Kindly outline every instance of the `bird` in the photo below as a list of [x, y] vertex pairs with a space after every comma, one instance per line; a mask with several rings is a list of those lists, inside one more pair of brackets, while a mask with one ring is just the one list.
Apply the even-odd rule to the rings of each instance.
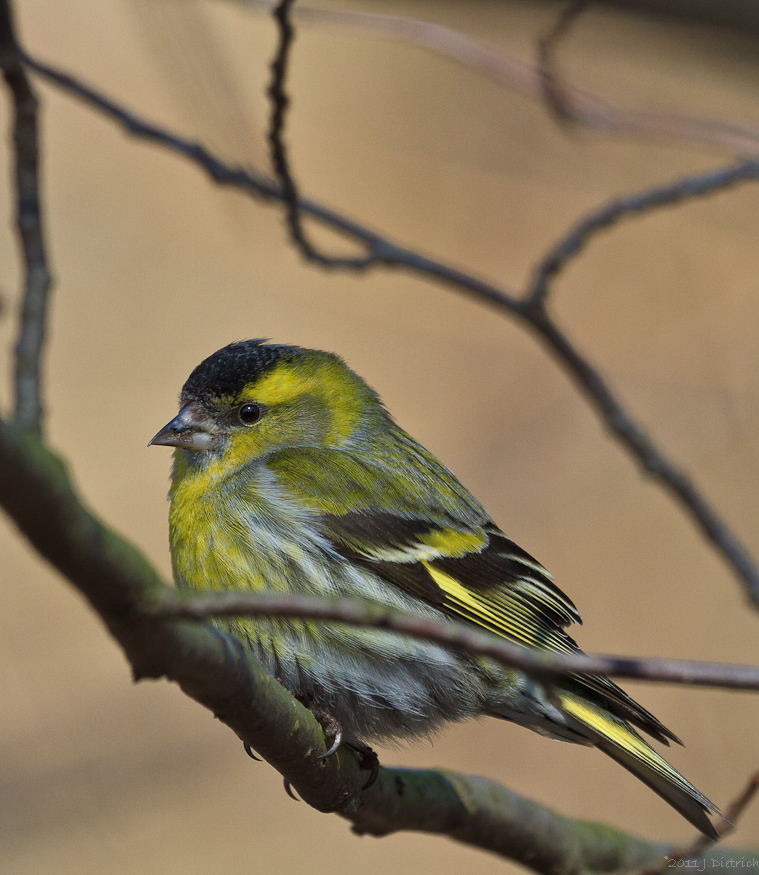
[[[301, 593], [332, 598], [347, 597], [424, 618], [468, 623], [526, 647], [562, 653], [582, 652], [565, 629], [582, 622], [577, 609], [542, 565], [506, 535], [451, 471], [396, 423], [376, 392], [335, 353], [255, 339], [231, 343], [206, 358], [192, 371], [181, 391], [179, 412], [149, 443], [174, 448], [169, 517], [172, 568], [177, 587], [197, 590]], [[251, 617], [217, 618], [216, 625], [240, 640], [271, 675], [334, 728], [335, 739], [365, 752], [371, 742], [398, 742], [431, 736], [446, 724], [478, 716], [502, 717], [551, 738], [596, 747], [636, 776], [711, 840], [719, 836], [710, 815], [722, 816], [719, 809], [656, 751], [642, 733], [666, 745], [680, 740], [654, 716], [606, 677], [570, 675], [547, 684], [490, 659], [386, 630], [296, 619]]]

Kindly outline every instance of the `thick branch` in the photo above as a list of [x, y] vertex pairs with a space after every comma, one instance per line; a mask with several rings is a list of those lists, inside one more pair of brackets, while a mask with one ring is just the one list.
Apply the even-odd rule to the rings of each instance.
[[5, 81], [13, 100], [14, 114], [15, 179], [17, 227], [22, 252], [24, 282], [19, 331], [16, 345], [15, 392], [15, 420], [24, 427], [41, 434], [43, 414], [41, 383], [41, 360], [46, 332], [48, 297], [52, 283], [45, 250], [40, 200], [39, 175], [38, 101], [25, 70], [21, 64], [13, 27], [12, 13], [7, 0], [0, 0], [0, 63]]
[[[528, 329], [535, 333], [586, 395], [606, 426], [639, 463], [644, 471], [654, 477], [662, 487], [675, 496], [740, 580], [752, 603], [759, 607], [759, 571], [750, 554], [701, 493], [678, 467], [668, 459], [625, 409], [598, 370], [579, 351], [553, 321], [542, 304], [542, 295], [535, 300], [528, 295], [522, 300], [516, 295], [458, 269], [398, 245], [355, 221], [309, 199], [299, 198], [300, 210], [329, 227], [366, 246], [371, 256], [371, 263], [404, 269], [423, 277], [435, 280], [476, 300], [494, 307], [500, 312], [519, 317]], [[25, 63], [48, 80], [118, 123], [129, 133], [165, 147], [195, 162], [218, 184], [233, 186], [266, 200], [283, 200], [285, 194], [277, 183], [261, 174], [230, 167], [202, 146], [184, 139], [160, 127], [148, 123], [104, 95], [69, 75], [24, 55]], [[725, 186], [705, 183], [698, 194], [705, 194]], [[703, 177], [714, 181], [720, 177], [721, 170]], [[666, 199], [649, 204], [653, 207], [671, 202]]]
[[309, 595], [259, 592], [218, 592], [203, 594], [166, 589], [163, 599], [154, 606], [154, 616], [200, 619], [237, 616], [282, 617], [341, 622], [353, 626], [387, 629], [488, 657], [537, 677], [576, 675], [606, 675], [614, 677], [741, 690], [759, 690], [759, 666], [667, 659], [626, 657], [575, 653], [557, 653], [526, 648], [459, 622], [443, 622], [390, 610], [354, 599], [329, 600]]
[[[666, 849], [603, 826], [567, 819], [485, 779], [438, 771], [381, 770], [377, 782], [362, 792], [366, 777], [352, 752], [343, 749], [325, 761], [320, 758], [327, 746], [317, 720], [248, 655], [237, 641], [200, 622], [174, 618], [156, 618], [155, 609], [173, 596], [140, 552], [94, 517], [80, 502], [62, 463], [32, 434], [0, 420], [0, 504], [37, 551], [53, 564], [90, 602], [123, 648], [136, 677], [167, 677], [233, 729], [287, 779], [305, 801], [322, 812], [333, 811], [353, 822], [357, 832], [382, 836], [402, 829], [445, 834], [462, 842], [503, 855], [545, 875], [578, 875], [589, 870], [604, 872], [656, 863]], [[745, 852], [721, 850], [714, 857], [756, 859]]]
[[[40, 423], [38, 362], [44, 336], [44, 317], [47, 286], [37, 286], [36, 419], [26, 422], [19, 408], [18, 426], [0, 422], [0, 503], [38, 552], [60, 570], [91, 603], [125, 651], [137, 678], [166, 676], [220, 718], [278, 769], [310, 804], [322, 811], [335, 811], [353, 822], [357, 831], [381, 836], [403, 828], [444, 833], [470, 844], [500, 853], [546, 875], [574, 875], [589, 870], [601, 872], [640, 865], [656, 859], [664, 850], [605, 827], [569, 820], [481, 779], [443, 773], [382, 769], [376, 785], [361, 793], [364, 778], [352, 753], [344, 750], [324, 762], [324, 736], [315, 719], [251, 658], [237, 641], [204, 624], [177, 618], [156, 618], [156, 606], [173, 597], [143, 556], [82, 506], [61, 463], [33, 436]], [[305, 203], [312, 213], [370, 245], [375, 260], [407, 266], [434, 276], [436, 264], [394, 245], [318, 205]], [[467, 278], [474, 294], [482, 294], [488, 287], [442, 265], [437, 266], [451, 284]], [[209, 159], [205, 169], [220, 169], [220, 162], [200, 148], [186, 143], [185, 153], [196, 160]], [[36, 220], [30, 239], [43, 255], [34, 157]], [[281, 199], [282, 190], [264, 178], [257, 193]], [[519, 311], [509, 296], [494, 289], [501, 305]], [[167, 145], [173, 138], [154, 128], [150, 133]], [[8, 8], [0, 5], [0, 37]], [[753, 859], [737, 852], [723, 851], [720, 855]], [[388, 260], [387, 247], [392, 247], [399, 260]], [[255, 191], [254, 177], [248, 176], [244, 184]], [[20, 194], [20, 215], [26, 206]], [[4, 64], [7, 82], [15, 89]]]
[[[381, 777], [392, 784], [389, 790], [382, 788], [385, 804], [379, 809], [373, 805], [360, 808], [354, 820], [354, 832], [379, 836], [389, 835], [388, 821], [403, 819], [407, 830], [444, 834], [461, 842], [493, 852], [543, 875], [583, 875], [627, 870], [660, 861], [667, 850], [666, 845], [650, 844], [601, 824], [566, 818], [487, 779], [442, 771], [414, 771], [398, 769], [382, 769]], [[728, 853], [722, 849], [717, 856], [724, 859]], [[750, 854], [739, 852], [743, 859], [752, 859]]]

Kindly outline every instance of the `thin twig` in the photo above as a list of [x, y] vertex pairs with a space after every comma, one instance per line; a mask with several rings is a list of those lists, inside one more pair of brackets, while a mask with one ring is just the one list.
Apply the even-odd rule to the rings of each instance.
[[[531, 99], [545, 100], [539, 68], [505, 51], [500, 47], [438, 23], [406, 16], [343, 8], [313, 7], [299, 3], [293, 11], [297, 22], [310, 22], [330, 27], [350, 27], [366, 33], [402, 39], [463, 65]], [[666, 142], [681, 141], [726, 151], [732, 155], [749, 157], [759, 155], [759, 125], [745, 120], [729, 120], [669, 112], [660, 112], [620, 107], [609, 98], [568, 82], [562, 82], [564, 95], [571, 107], [575, 120], [589, 128], [629, 136], [637, 136]], [[230, 0], [236, 4], [269, 13], [274, 5], [270, 0]]]
[[669, 868], [676, 868], [679, 861], [699, 859], [703, 858], [707, 851], [735, 830], [740, 819], [756, 796], [759, 789], [759, 771], [750, 777], [747, 783], [740, 793], [726, 808], [724, 817], [715, 826], [720, 836], [715, 840], [700, 834], [689, 847], [670, 850], [660, 865], [642, 867], [629, 875], [666, 875]]
[[681, 660], [549, 652], [521, 646], [463, 623], [426, 618], [382, 608], [354, 599], [328, 600], [310, 595], [257, 592], [222, 592], [206, 593], [170, 591], [151, 609], [157, 617], [180, 617], [200, 620], [225, 616], [285, 617], [339, 622], [354, 626], [391, 630], [498, 660], [504, 664], [538, 676], [599, 675], [699, 686], [706, 686], [738, 690], [759, 690], [759, 666]]
[[[22, 59], [28, 67], [67, 93], [105, 115], [123, 127], [129, 134], [164, 147], [192, 161], [205, 171], [216, 184], [237, 188], [267, 202], [285, 200], [281, 185], [275, 180], [255, 170], [231, 166], [202, 145], [182, 137], [160, 126], [148, 122], [98, 90], [84, 83], [78, 78], [42, 62], [22, 51]], [[372, 255], [372, 264], [405, 268], [422, 276], [433, 277], [477, 300], [517, 314], [523, 306], [515, 295], [481, 279], [395, 243], [358, 222], [311, 199], [299, 197], [300, 210], [325, 226], [367, 246]]]
[[617, 199], [592, 212], [582, 219], [558, 242], [553, 246], [540, 262], [535, 272], [528, 294], [528, 300], [534, 304], [542, 304], [547, 300], [551, 280], [566, 266], [567, 262], [580, 253], [595, 234], [614, 225], [620, 220], [663, 207], [715, 193], [740, 183], [759, 179], [759, 159], [738, 163], [715, 170], [686, 177], [665, 185]]
[[[325, 225], [367, 246], [372, 255], [372, 264], [401, 268], [428, 279], [435, 279], [455, 290], [521, 319], [524, 325], [537, 335], [590, 400], [603, 422], [648, 473], [677, 498], [743, 584], [750, 601], [759, 606], [759, 571], [751, 556], [735, 535], [681, 470], [665, 456], [625, 410], [601, 374], [572, 344], [550, 317], [541, 301], [528, 296], [521, 300], [514, 294], [458, 269], [399, 245], [353, 220], [312, 200], [299, 198], [300, 209]], [[280, 185], [262, 174], [230, 167], [202, 146], [146, 122], [114, 101], [72, 76], [24, 55], [24, 61], [32, 69], [73, 96], [98, 110], [124, 127], [130, 133], [163, 146], [195, 162], [218, 184], [233, 186], [270, 201], [285, 199]], [[704, 184], [699, 187], [694, 177], [691, 181], [701, 195], [726, 187], [719, 171], [704, 175]], [[737, 175], [733, 182], [754, 177]], [[669, 201], [651, 203], [651, 209]]]
[[272, 78], [267, 93], [271, 101], [271, 113], [268, 140], [270, 145], [272, 165], [280, 186], [286, 210], [287, 222], [292, 241], [306, 259], [326, 268], [350, 268], [359, 270], [367, 268], [376, 260], [371, 250], [361, 257], [330, 257], [318, 250], [307, 237], [302, 221], [298, 189], [290, 168], [286, 145], [284, 141], [285, 119], [290, 101], [285, 89], [291, 45], [294, 38], [294, 31], [290, 19], [290, 11], [296, 0], [279, 0], [272, 13], [279, 30], [279, 43], [275, 57], [271, 64]]
[[17, 231], [22, 252], [23, 270], [23, 292], [18, 335], [15, 350], [15, 420], [23, 427], [41, 434], [43, 415], [41, 363], [46, 334], [49, 293], [52, 283], [45, 248], [39, 182], [38, 100], [21, 62], [14, 34], [12, 15], [8, 0], [0, 0], [0, 63], [5, 81], [12, 96], [14, 111], [15, 187], [16, 193]]
[[573, 379], [608, 429], [639, 463], [643, 471], [658, 483], [677, 500], [708, 541], [714, 546], [744, 585], [745, 591], [753, 605], [759, 606], [759, 571], [753, 558], [735, 534], [681, 468], [665, 456], [649, 436], [634, 420], [622, 405], [603, 376], [572, 344], [564, 332], [551, 319], [541, 306], [525, 315], [525, 324], [536, 333]]
[[546, 104], [560, 123], [579, 120], [571, 101], [571, 94], [565, 87], [556, 70], [555, 53], [560, 43], [569, 32], [573, 24], [589, 4], [589, 0], [573, 0], [562, 11], [550, 28], [537, 41], [538, 72]]

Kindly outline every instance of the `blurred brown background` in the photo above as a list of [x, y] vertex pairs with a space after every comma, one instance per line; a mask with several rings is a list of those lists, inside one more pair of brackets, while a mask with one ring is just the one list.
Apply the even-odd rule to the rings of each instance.
[[[169, 577], [165, 496], [170, 458], [145, 443], [175, 412], [177, 392], [194, 364], [230, 340], [257, 336], [337, 351], [379, 391], [402, 425], [444, 459], [510, 535], [547, 565], [584, 614], [578, 641], [587, 650], [757, 662], [759, 617], [747, 609], [735, 580], [670, 499], [645, 482], [550, 357], [515, 324], [458, 295], [399, 273], [326, 274], [304, 265], [286, 241], [280, 211], [215, 188], [182, 160], [132, 140], [68, 98], [42, 86], [48, 237], [57, 276], [48, 362], [49, 431], [91, 507], [134, 540]], [[413, 835], [358, 840], [343, 822], [288, 800], [273, 769], [249, 761], [233, 734], [167, 682], [133, 685], [124, 659], [91, 611], [4, 523], [0, 527], [2, 594], [0, 639], [0, 871], [11, 873], [270, 873], [503, 873], [510, 865], [442, 839]], [[408, 244], [514, 289], [523, 285], [538, 254], [584, 212], [611, 197], [726, 162], [731, 156], [685, 144], [664, 144], [557, 128], [543, 107], [451, 62], [399, 41], [313, 24], [299, 31], [291, 78], [294, 105], [288, 134], [296, 175], [305, 191]], [[554, 311], [664, 448], [687, 467], [750, 548], [759, 553], [758, 188], [755, 184], [624, 224], [594, 241], [557, 284]], [[146, 114], [215, 144], [235, 159], [265, 163], [263, 87], [276, 33], [266, 18], [228, 5], [149, 8], [135, 0], [19, 0], [20, 29], [31, 52], [74, 71]], [[759, 115], [757, 38], [627, 11], [591, 8], [561, 50], [566, 75], [628, 105], [751, 120]], [[381, 754], [386, 763], [447, 767], [490, 776], [571, 816], [601, 819], [648, 837], [687, 840], [690, 827], [639, 782], [597, 752], [547, 741], [523, 729], [489, 720], [457, 726], [430, 743]], [[759, 696], [628, 683], [626, 687], [687, 741], [671, 761], [718, 804], [725, 804], [759, 765]], [[414, 2], [360, 6], [432, 19], [492, 42], [527, 60], [558, 7], [541, 2], [495, 3]], [[9, 304], [0, 323], [3, 402], [7, 405], [18, 269], [13, 230], [5, 219], [0, 232], [0, 286]], [[205, 40], [217, 47], [199, 78], [171, 70]], [[745, 847], [759, 843], [759, 805], [745, 817], [732, 841]], [[2, 185], [0, 215], [9, 215], [9, 185]]]

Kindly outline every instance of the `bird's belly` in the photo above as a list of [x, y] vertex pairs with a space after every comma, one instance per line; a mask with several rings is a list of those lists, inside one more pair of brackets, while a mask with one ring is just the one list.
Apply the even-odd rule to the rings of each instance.
[[[480, 662], [427, 642], [381, 630], [354, 628], [311, 621], [247, 617], [217, 620], [216, 625], [247, 644], [265, 669], [303, 702], [327, 712], [341, 722], [346, 740], [365, 741], [430, 735], [442, 723], [483, 713], [492, 683]], [[176, 582], [181, 586], [204, 589], [262, 590], [364, 599], [370, 604], [444, 620], [443, 615], [406, 595], [402, 590], [336, 555], [328, 553], [315, 541], [284, 537], [281, 529], [275, 534], [255, 525], [248, 519], [245, 526], [228, 524], [205, 527], [197, 517], [191, 537], [181, 538], [175, 528], [172, 539]]]
[[247, 642], [262, 665], [307, 706], [317, 708], [336, 718], [342, 725], [346, 741], [365, 742], [383, 739], [427, 736], [443, 723], [480, 714], [486, 697], [486, 681], [475, 663], [437, 646], [379, 630], [349, 629], [329, 624], [292, 621], [252, 621], [246, 619], [219, 624]]

